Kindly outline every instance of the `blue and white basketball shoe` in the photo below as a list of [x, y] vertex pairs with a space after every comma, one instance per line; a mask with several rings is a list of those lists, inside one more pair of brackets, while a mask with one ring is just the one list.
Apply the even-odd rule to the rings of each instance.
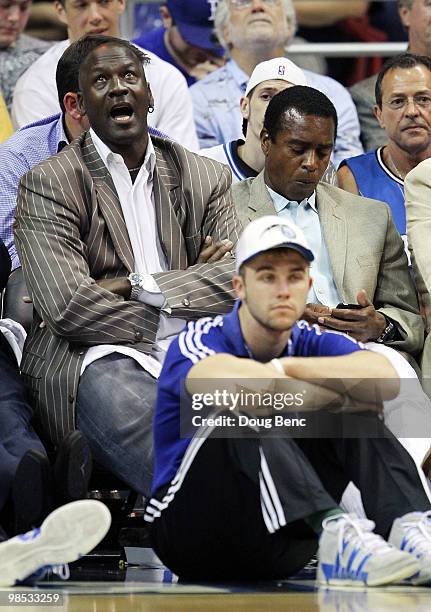
[[68, 578], [68, 568], [62, 567], [67, 563], [72, 562], [91, 551], [104, 537], [108, 531], [111, 523], [111, 516], [107, 507], [102, 503], [96, 500], [80, 500], [62, 506], [49, 514], [40, 527], [25, 534], [14, 537], [0, 544], [0, 587], [11, 586], [20, 583], [27, 582], [30, 577], [33, 581], [41, 579], [46, 572], [50, 570], [64, 578]]
[[426, 512], [415, 512], [409, 513], [394, 521], [389, 538], [389, 542], [400, 550], [408, 553], [412, 556], [416, 558], [420, 566], [418, 574], [410, 578], [409, 582], [414, 585], [425, 584], [431, 582], [431, 511]]
[[418, 560], [413, 556], [388, 543], [381, 537], [372, 532], [376, 523], [366, 519], [359, 519], [352, 515], [345, 514], [325, 519], [322, 524], [323, 530], [320, 538], [318, 555], [319, 559], [317, 578], [321, 584], [341, 586], [374, 586], [397, 582], [414, 576], [420, 570]]

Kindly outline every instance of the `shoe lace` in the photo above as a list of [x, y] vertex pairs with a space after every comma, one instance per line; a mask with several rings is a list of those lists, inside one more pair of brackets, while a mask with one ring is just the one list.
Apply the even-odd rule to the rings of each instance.
[[420, 553], [431, 555], [431, 511], [423, 512], [419, 521], [414, 519], [410, 520], [402, 520], [402, 525], [406, 532], [406, 538], [411, 548]]
[[359, 545], [362, 550], [366, 549], [369, 552], [380, 554], [386, 554], [394, 548], [389, 544], [380, 536], [372, 532], [375, 526], [375, 522], [365, 519], [360, 519], [352, 515], [344, 514], [336, 517], [330, 517], [324, 520], [322, 524], [323, 528], [333, 532], [338, 532], [338, 551], [341, 557], [343, 553], [347, 542], [351, 543], [355, 548]]

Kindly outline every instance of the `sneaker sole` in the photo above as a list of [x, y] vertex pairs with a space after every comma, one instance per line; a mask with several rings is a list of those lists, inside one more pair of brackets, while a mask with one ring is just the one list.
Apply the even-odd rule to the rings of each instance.
[[412, 564], [404, 566], [397, 572], [368, 582], [364, 582], [359, 580], [343, 579], [331, 579], [327, 580], [318, 575], [318, 581], [322, 586], [326, 585], [329, 586], [350, 586], [355, 587], [362, 586], [366, 586], [370, 587], [379, 586], [408, 579], [415, 575], [418, 571], [418, 565], [415, 560]]
[[15, 582], [23, 580], [40, 568], [49, 565], [60, 565], [72, 562], [91, 551], [103, 538], [108, 531], [111, 523], [111, 516], [107, 507], [102, 503], [96, 500], [81, 500], [64, 505], [52, 512], [42, 524], [40, 534], [33, 540], [20, 540], [19, 537], [0, 544], [0, 586], [13, 586]]

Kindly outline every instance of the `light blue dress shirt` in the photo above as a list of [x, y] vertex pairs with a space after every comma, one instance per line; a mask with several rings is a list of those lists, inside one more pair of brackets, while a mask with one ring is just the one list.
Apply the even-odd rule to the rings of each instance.
[[307, 300], [310, 303], [325, 305], [334, 308], [342, 301], [338, 293], [334, 280], [329, 255], [322, 232], [316, 204], [316, 196], [315, 191], [311, 197], [300, 202], [290, 201], [267, 186], [268, 191], [278, 215], [285, 217], [300, 228], [304, 233], [315, 258], [311, 265], [311, 275], [313, 279], [313, 284], [309, 292]]
[[[190, 87], [190, 92], [193, 100], [194, 114], [200, 148], [206, 148], [243, 138], [242, 129], [242, 118], [239, 106], [240, 99], [244, 94], [249, 77], [233, 60], [229, 60], [225, 65], [211, 73]], [[318, 89], [332, 101], [336, 109], [338, 118], [338, 132], [332, 160], [336, 168], [344, 159], [364, 153], [360, 140], [360, 128], [356, 108], [350, 95], [346, 88], [332, 78], [304, 70], [309, 86]]]

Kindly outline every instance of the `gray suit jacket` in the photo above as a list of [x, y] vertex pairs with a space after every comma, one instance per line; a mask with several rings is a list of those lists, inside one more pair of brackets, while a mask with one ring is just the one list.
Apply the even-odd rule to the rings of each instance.
[[369, 151], [387, 144], [388, 140], [387, 134], [380, 126], [374, 114], [373, 109], [375, 102], [375, 86], [378, 75], [375, 75], [357, 83], [353, 86], [349, 90], [357, 109], [361, 130], [361, 140], [365, 150]]
[[[344, 303], [356, 303], [357, 292], [364, 289], [376, 308], [399, 324], [404, 340], [389, 343], [392, 348], [412, 354], [418, 353], [422, 348], [424, 331], [414, 287], [409, 272], [403, 242], [394, 225], [389, 207], [382, 202], [354, 195], [331, 185], [320, 182], [315, 193], [322, 231], [329, 255], [334, 279], [339, 294]], [[275, 208], [264, 181], [264, 175], [262, 171], [255, 179], [248, 179], [232, 186], [232, 195], [237, 212], [243, 225], [263, 215], [275, 214]]]
[[[17, 205], [15, 236], [27, 284], [32, 296], [35, 310], [33, 324], [24, 351], [22, 371], [44, 431], [55, 443], [74, 427], [74, 409], [82, 361], [88, 347], [105, 343], [129, 345], [143, 352], [150, 352], [156, 338], [160, 310], [137, 301], [125, 301], [94, 283], [97, 279], [127, 276], [134, 268], [134, 258], [120, 203], [111, 176], [96, 151], [89, 133], [85, 133], [58, 154], [41, 163], [22, 178]], [[217, 240], [230, 239], [236, 243], [240, 227], [231, 199], [229, 170], [220, 164], [189, 152], [177, 143], [153, 137], [156, 159], [153, 188], [158, 232], [170, 271], [153, 275], [175, 316], [190, 319], [228, 311], [232, 305], [231, 279], [233, 272], [233, 257], [214, 264], [195, 264], [205, 238], [209, 234]], [[40, 329], [42, 319], [47, 326]]]
[[427, 334], [422, 357], [422, 370], [423, 378], [431, 378], [431, 259], [430, 255], [431, 233], [431, 159], [427, 159], [419, 164], [406, 176], [404, 184], [405, 188], [405, 198], [407, 222], [407, 233], [409, 248], [411, 252], [416, 285], [420, 298], [421, 307], [426, 321], [426, 330]]

